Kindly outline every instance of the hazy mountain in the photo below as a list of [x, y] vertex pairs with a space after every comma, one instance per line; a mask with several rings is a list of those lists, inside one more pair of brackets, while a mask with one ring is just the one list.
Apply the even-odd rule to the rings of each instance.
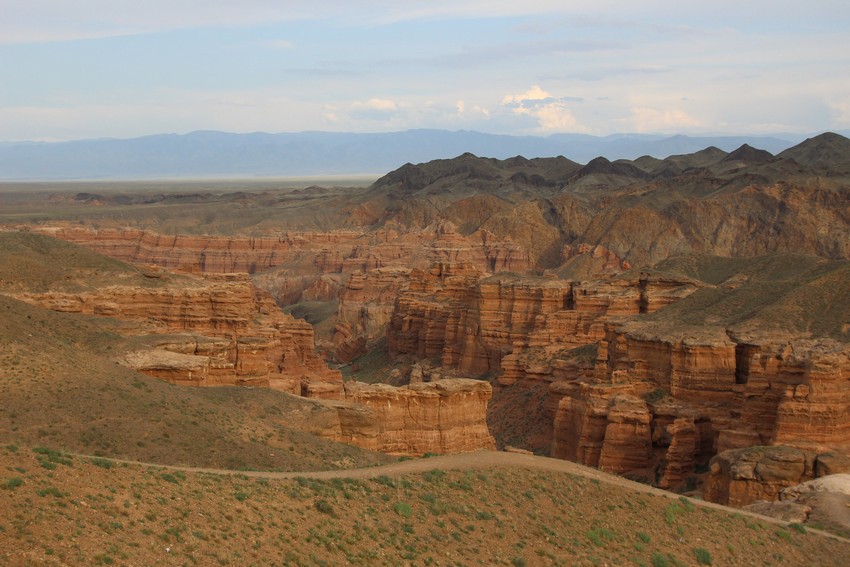
[[803, 136], [783, 135], [779, 137], [704, 137], [621, 134], [599, 137], [580, 134], [559, 134], [546, 137], [496, 135], [469, 131], [410, 130], [401, 132], [368, 134], [313, 132], [271, 134], [267, 133], [236, 134], [210, 131], [199, 131], [183, 135], [165, 134], [128, 139], [104, 139], [49, 143], [34, 142], [0, 143], [0, 180], [203, 177], [222, 176], [279, 176], [357, 173], [378, 173], [392, 170], [405, 163], [418, 163], [457, 156], [465, 152], [501, 159], [521, 155], [528, 158], [562, 155], [583, 164], [599, 156], [612, 160], [651, 156], [658, 158], [691, 153], [712, 145], [727, 152], [746, 144], [776, 154], [800, 141]]

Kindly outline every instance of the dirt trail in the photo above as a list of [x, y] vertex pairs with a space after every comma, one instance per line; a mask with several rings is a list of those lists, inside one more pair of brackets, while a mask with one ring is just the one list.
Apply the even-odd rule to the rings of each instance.
[[[222, 475], [237, 475], [253, 478], [276, 479], [291, 479], [300, 477], [319, 479], [350, 478], [359, 479], [421, 473], [439, 469], [448, 470], [515, 468], [572, 474], [641, 492], [678, 500], [680, 495], [659, 489], [568, 461], [518, 453], [490, 451], [473, 452], [407, 460], [368, 468], [301, 472], [247, 471], [162, 465], [132, 461], [114, 460], [115, 462], [195, 473]], [[694, 505], [755, 518], [761, 521], [787, 527], [789, 522], [738, 509], [696, 499], [689, 499]], [[850, 539], [817, 529], [806, 528], [810, 532], [850, 544]]]

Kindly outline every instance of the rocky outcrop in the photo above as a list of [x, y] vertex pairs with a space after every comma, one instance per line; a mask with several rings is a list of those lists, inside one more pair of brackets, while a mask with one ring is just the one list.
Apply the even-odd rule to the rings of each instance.
[[96, 230], [63, 226], [51, 227], [35, 227], [38, 232], [81, 245], [101, 254], [127, 262], [152, 264], [171, 269], [197, 273], [254, 273], [285, 264], [292, 266], [300, 264], [300, 257], [309, 252], [316, 257], [325, 257], [330, 249], [345, 253], [362, 234], [354, 231], [312, 232], [289, 232], [273, 237], [237, 237], [181, 235], [164, 235], [148, 230], [107, 228]]
[[580, 383], [562, 384], [562, 399], [555, 417], [555, 436], [551, 453], [553, 457], [570, 460], [619, 474], [648, 467], [652, 450], [651, 425], [651, 416], [645, 401], [630, 394], [628, 386], [604, 385]]
[[487, 404], [492, 394], [492, 387], [486, 382], [464, 379], [446, 379], [433, 382], [414, 384], [402, 387], [395, 387], [383, 384], [345, 383], [345, 401], [326, 403], [315, 408], [305, 420], [304, 426], [318, 435], [373, 450], [399, 455], [418, 456], [428, 453], [453, 453], [495, 448], [495, 442], [486, 425]]
[[[816, 492], [832, 492], [850, 495], [849, 468], [837, 473], [817, 463], [822, 460], [845, 463], [849, 461], [847, 454], [824, 453], [819, 455], [814, 452], [781, 445], [768, 447], [758, 446], [725, 451], [712, 458], [704, 496], [708, 500], [732, 506], [744, 506], [760, 501], [806, 502], [805, 496]], [[777, 507], [776, 512], [782, 511], [782, 507]]]
[[362, 436], [350, 431], [347, 438], [343, 433], [343, 440], [362, 447], [395, 454], [418, 455], [429, 452], [440, 453], [470, 451], [496, 448], [486, 424], [486, 408], [493, 391], [488, 383], [474, 380], [446, 379], [434, 382], [415, 384], [398, 388], [381, 384], [367, 385], [352, 383], [346, 385], [345, 395], [347, 400], [366, 406], [374, 412], [380, 426], [375, 437]]
[[24, 293], [16, 295], [18, 299], [56, 311], [107, 316], [134, 322], [138, 326], [136, 333], [145, 334], [149, 349], [132, 353], [126, 360], [131, 367], [171, 382], [200, 386], [223, 385], [245, 385], [271, 387], [299, 394], [313, 383], [322, 383], [323, 396], [342, 397], [341, 374], [330, 369], [314, 352], [312, 326], [281, 312], [271, 297], [254, 286], [245, 274], [202, 278], [185, 278], [171, 285], [150, 288], [111, 286], [80, 293]]
[[[846, 418], [850, 393], [846, 379], [850, 350], [841, 343], [827, 339], [786, 342], [752, 337], [745, 343], [717, 328], [679, 329], [678, 340], [652, 333], [652, 325], [635, 320], [628, 323], [610, 324], [604, 340], [600, 341], [593, 377], [551, 383], [550, 394], [557, 401], [551, 455], [598, 467], [607, 466], [619, 472], [641, 473], [651, 467], [656, 471], [652, 480], [663, 488], [674, 488], [694, 479], [696, 469], [718, 452], [758, 445], [794, 445], [799, 454], [847, 446]], [[730, 486], [721, 487], [717, 480], [709, 491], [710, 497], [740, 505], [759, 499], [774, 498], [781, 488], [801, 481], [801, 474], [765, 479], [738, 475]], [[647, 434], [643, 426], [624, 427], [611, 412], [625, 396], [646, 400], [648, 426], [651, 431], [651, 447], [647, 454], [635, 449], [646, 445]], [[841, 468], [841, 458], [825, 457], [823, 468], [830, 471], [830, 462]], [[807, 474], [812, 474], [813, 461], [806, 464]], [[614, 443], [609, 435], [615, 431], [618, 437]], [[603, 451], [609, 456], [606, 464], [601, 458]], [[730, 467], [723, 465], [722, 473], [727, 474]], [[766, 464], [758, 470], [772, 470]]]
[[547, 349], [552, 352], [594, 343], [604, 337], [607, 317], [652, 312], [694, 291], [697, 287], [691, 282], [636, 276], [632, 279], [612, 279], [590, 282], [576, 282], [560, 279], [553, 275], [541, 277], [498, 275], [487, 278], [435, 278], [423, 272], [413, 272], [409, 287], [400, 297], [389, 324], [388, 333], [390, 352], [397, 355], [413, 355], [421, 358], [438, 356], [444, 366], [475, 374], [504, 370], [500, 380], [505, 386], [534, 371], [524, 366], [522, 356], [529, 349]]
[[766, 447], [756, 446], [747, 448], [725, 451], [712, 458], [710, 465], [710, 471], [704, 495], [707, 500], [732, 506], [744, 506], [760, 500], [770, 501], [777, 500], [784, 489], [812, 479], [814, 475], [814, 454], [790, 447], [778, 446]]

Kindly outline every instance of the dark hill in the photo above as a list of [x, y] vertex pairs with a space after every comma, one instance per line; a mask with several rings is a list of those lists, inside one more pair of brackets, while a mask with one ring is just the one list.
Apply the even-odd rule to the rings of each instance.
[[730, 153], [720, 160], [720, 163], [735, 163], [740, 162], [746, 165], [756, 165], [768, 163], [775, 159], [773, 155], [769, 152], [755, 148], [747, 144], [743, 144], [742, 146]]
[[576, 179], [589, 175], [596, 174], [621, 176], [636, 179], [645, 179], [649, 177], [644, 171], [630, 162], [624, 161], [611, 162], [606, 157], [598, 157], [592, 160], [575, 174]]
[[810, 138], [799, 144], [780, 153], [778, 158], [791, 159], [803, 166], [824, 172], [841, 173], [850, 173], [850, 139], [835, 133], [829, 132]]

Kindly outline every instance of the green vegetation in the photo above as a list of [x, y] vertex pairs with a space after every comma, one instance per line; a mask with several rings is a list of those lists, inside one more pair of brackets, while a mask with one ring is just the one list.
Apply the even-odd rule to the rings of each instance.
[[24, 484], [24, 480], [19, 477], [14, 477], [6, 480], [3, 485], [5, 489], [14, 489]]
[[697, 548], [694, 550], [697, 563], [700, 565], [713, 565], [712, 557], [710, 552], [704, 548]]

